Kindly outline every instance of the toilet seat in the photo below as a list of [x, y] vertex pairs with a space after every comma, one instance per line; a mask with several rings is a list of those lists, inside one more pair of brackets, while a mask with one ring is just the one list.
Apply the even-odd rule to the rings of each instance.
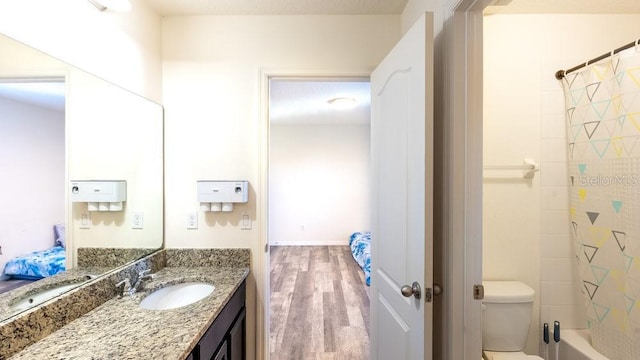
[[503, 352], [483, 351], [483, 359], [486, 360], [544, 360], [540, 357], [535, 355], [528, 355], [523, 352]]

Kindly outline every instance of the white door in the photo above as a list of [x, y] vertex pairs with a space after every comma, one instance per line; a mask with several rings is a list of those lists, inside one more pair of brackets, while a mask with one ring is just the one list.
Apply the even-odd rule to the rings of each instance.
[[[428, 294], [433, 282], [432, 228], [433, 142], [433, 15], [427, 12], [406, 34], [371, 75], [372, 108], [371, 135], [373, 178], [372, 258], [371, 309], [371, 358], [375, 360], [400, 359], [431, 359], [433, 306]], [[414, 282], [417, 286], [413, 292]]]

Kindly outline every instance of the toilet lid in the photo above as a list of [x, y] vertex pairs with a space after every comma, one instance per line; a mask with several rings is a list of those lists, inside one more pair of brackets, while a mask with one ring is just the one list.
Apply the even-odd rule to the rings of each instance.
[[520, 303], [533, 302], [535, 296], [535, 292], [532, 288], [520, 281], [483, 281], [484, 291], [484, 296], [483, 303]]

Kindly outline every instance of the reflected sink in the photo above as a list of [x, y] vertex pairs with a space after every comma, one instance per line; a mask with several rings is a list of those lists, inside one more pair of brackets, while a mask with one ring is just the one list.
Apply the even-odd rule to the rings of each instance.
[[189, 305], [198, 301], [210, 295], [215, 289], [214, 285], [208, 283], [196, 282], [187, 282], [168, 286], [155, 291], [143, 299], [140, 304], [140, 307], [151, 310], [163, 310], [172, 309]]
[[23, 311], [40, 304], [59, 295], [72, 289], [81, 284], [78, 283], [74, 283], [70, 284], [67, 284], [55, 286], [55, 287], [37, 291], [36, 293], [30, 294], [12, 303], [9, 307], [12, 311]]

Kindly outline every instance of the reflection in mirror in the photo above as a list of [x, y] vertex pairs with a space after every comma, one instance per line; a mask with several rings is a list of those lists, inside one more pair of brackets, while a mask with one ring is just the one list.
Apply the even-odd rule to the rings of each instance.
[[[137, 259], [162, 246], [163, 211], [162, 106], [105, 81], [0, 34], [0, 53], [11, 55], [0, 57], [0, 172], [0, 198], [4, 202], [0, 212], [0, 226], [3, 235], [0, 242], [0, 321], [124, 264]], [[126, 180], [128, 195], [121, 211], [89, 211], [86, 203], [69, 202], [71, 180]], [[22, 257], [37, 251], [36, 261]], [[34, 91], [36, 83], [45, 87]]]

